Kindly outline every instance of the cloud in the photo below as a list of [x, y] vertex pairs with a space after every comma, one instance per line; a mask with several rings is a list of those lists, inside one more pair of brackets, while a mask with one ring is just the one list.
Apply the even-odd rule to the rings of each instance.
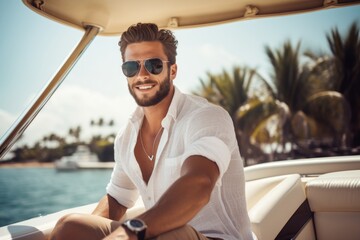
[[225, 67], [227, 68], [239, 63], [239, 57], [228, 51], [222, 46], [218, 46], [213, 44], [205, 44], [200, 47], [199, 52], [200, 57], [206, 62], [202, 63], [210, 69], [215, 69], [213, 70], [218, 71], [223, 70], [221, 69]]
[[14, 122], [16, 118], [11, 114], [2, 109], [0, 109], [0, 136], [4, 135], [7, 130], [12, 124]]
[[[67, 136], [69, 129], [80, 125], [82, 129], [81, 135], [82, 139], [91, 137], [97, 131], [104, 131], [101, 133], [116, 133], [122, 125], [124, 125], [129, 116], [134, 109], [136, 105], [129, 93], [123, 96], [109, 96], [97, 91], [87, 89], [73, 85], [63, 85], [53, 96], [42, 110], [26, 130], [20, 143], [31, 145], [37, 141], [41, 140], [45, 136], [54, 133], [60, 136]], [[115, 123], [114, 127], [102, 128], [103, 129], [90, 126], [90, 121], [99, 119], [102, 118], [107, 122], [113, 119]]]
[[199, 46], [181, 49], [182, 53], [181, 55], [180, 53], [177, 60], [178, 64], [178, 75], [175, 84], [180, 87], [181, 90], [188, 93], [192, 91], [197, 89], [200, 84], [199, 78], [206, 78], [206, 73], [211, 72], [212, 74], [216, 74], [221, 73], [224, 69], [229, 70], [235, 65], [239, 64], [239, 58], [233, 52], [229, 51], [223, 46], [212, 44], [207, 43]]

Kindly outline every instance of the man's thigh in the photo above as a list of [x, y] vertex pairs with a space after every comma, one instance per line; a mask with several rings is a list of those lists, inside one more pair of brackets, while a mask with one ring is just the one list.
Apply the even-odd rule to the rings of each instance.
[[101, 217], [93, 215], [83, 214], [69, 214], [60, 219], [56, 225], [49, 239], [79, 239], [96, 240], [100, 240], [109, 234], [121, 225], [121, 223], [117, 221], [113, 221], [106, 218]]
[[184, 240], [210, 240], [190, 226], [188, 225], [184, 225], [186, 226], [181, 227], [163, 234], [152, 240], [177, 240], [181, 239]]
[[[100, 240], [107, 236], [121, 225], [121, 223], [117, 221], [113, 221], [106, 218], [101, 217], [93, 215], [83, 214], [69, 214], [60, 219], [56, 225], [51, 235], [50, 240], [57, 239], [55, 240], [75, 239]], [[189, 225], [184, 226], [176, 229], [163, 234], [153, 239], [154, 240], [210, 240]]]

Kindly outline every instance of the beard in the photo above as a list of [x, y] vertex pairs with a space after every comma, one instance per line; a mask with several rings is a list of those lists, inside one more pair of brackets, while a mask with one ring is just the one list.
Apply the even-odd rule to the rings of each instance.
[[[160, 88], [155, 94], [153, 97], [147, 97], [146, 95], [140, 99], [135, 93], [133, 90], [133, 87], [131, 87], [128, 83], [128, 88], [130, 93], [133, 97], [138, 105], [142, 107], [154, 106], [160, 102], [169, 94], [170, 90], [170, 74], [168, 74], [168, 76], [164, 78], [162, 82], [160, 84]], [[154, 81], [150, 80], [146, 80], [148, 81], [140, 82], [142, 83], [141, 84], [154, 83]], [[136, 82], [138, 83], [131, 85], [134, 86], [140, 83], [138, 82]]]

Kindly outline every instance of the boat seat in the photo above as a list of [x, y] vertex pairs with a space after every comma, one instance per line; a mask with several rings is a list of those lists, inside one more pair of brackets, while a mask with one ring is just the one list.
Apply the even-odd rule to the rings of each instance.
[[354, 170], [352, 171], [347, 171], [335, 172], [322, 175], [310, 181], [306, 185], [306, 190], [307, 196], [311, 210], [314, 212], [314, 218], [317, 240], [338, 240], [342, 239], [351, 240], [360, 239], [360, 170]]
[[253, 231], [259, 240], [290, 239], [288, 234], [296, 236], [294, 239], [310, 240], [315, 239], [315, 235], [312, 222], [310, 209], [307, 210], [309, 218], [295, 231], [286, 225], [298, 211], [298, 210], [306, 201], [304, 185], [299, 174], [291, 174], [289, 175], [271, 177], [250, 181], [246, 183], [246, 189], [247, 205], [250, 219]]

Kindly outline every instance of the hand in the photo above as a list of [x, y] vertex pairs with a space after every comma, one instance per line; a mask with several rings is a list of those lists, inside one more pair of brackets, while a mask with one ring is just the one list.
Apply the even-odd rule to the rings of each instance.
[[129, 231], [121, 226], [120, 226], [113, 232], [105, 238], [102, 240], [137, 240], [137, 238], [136, 234], [130, 231]]

